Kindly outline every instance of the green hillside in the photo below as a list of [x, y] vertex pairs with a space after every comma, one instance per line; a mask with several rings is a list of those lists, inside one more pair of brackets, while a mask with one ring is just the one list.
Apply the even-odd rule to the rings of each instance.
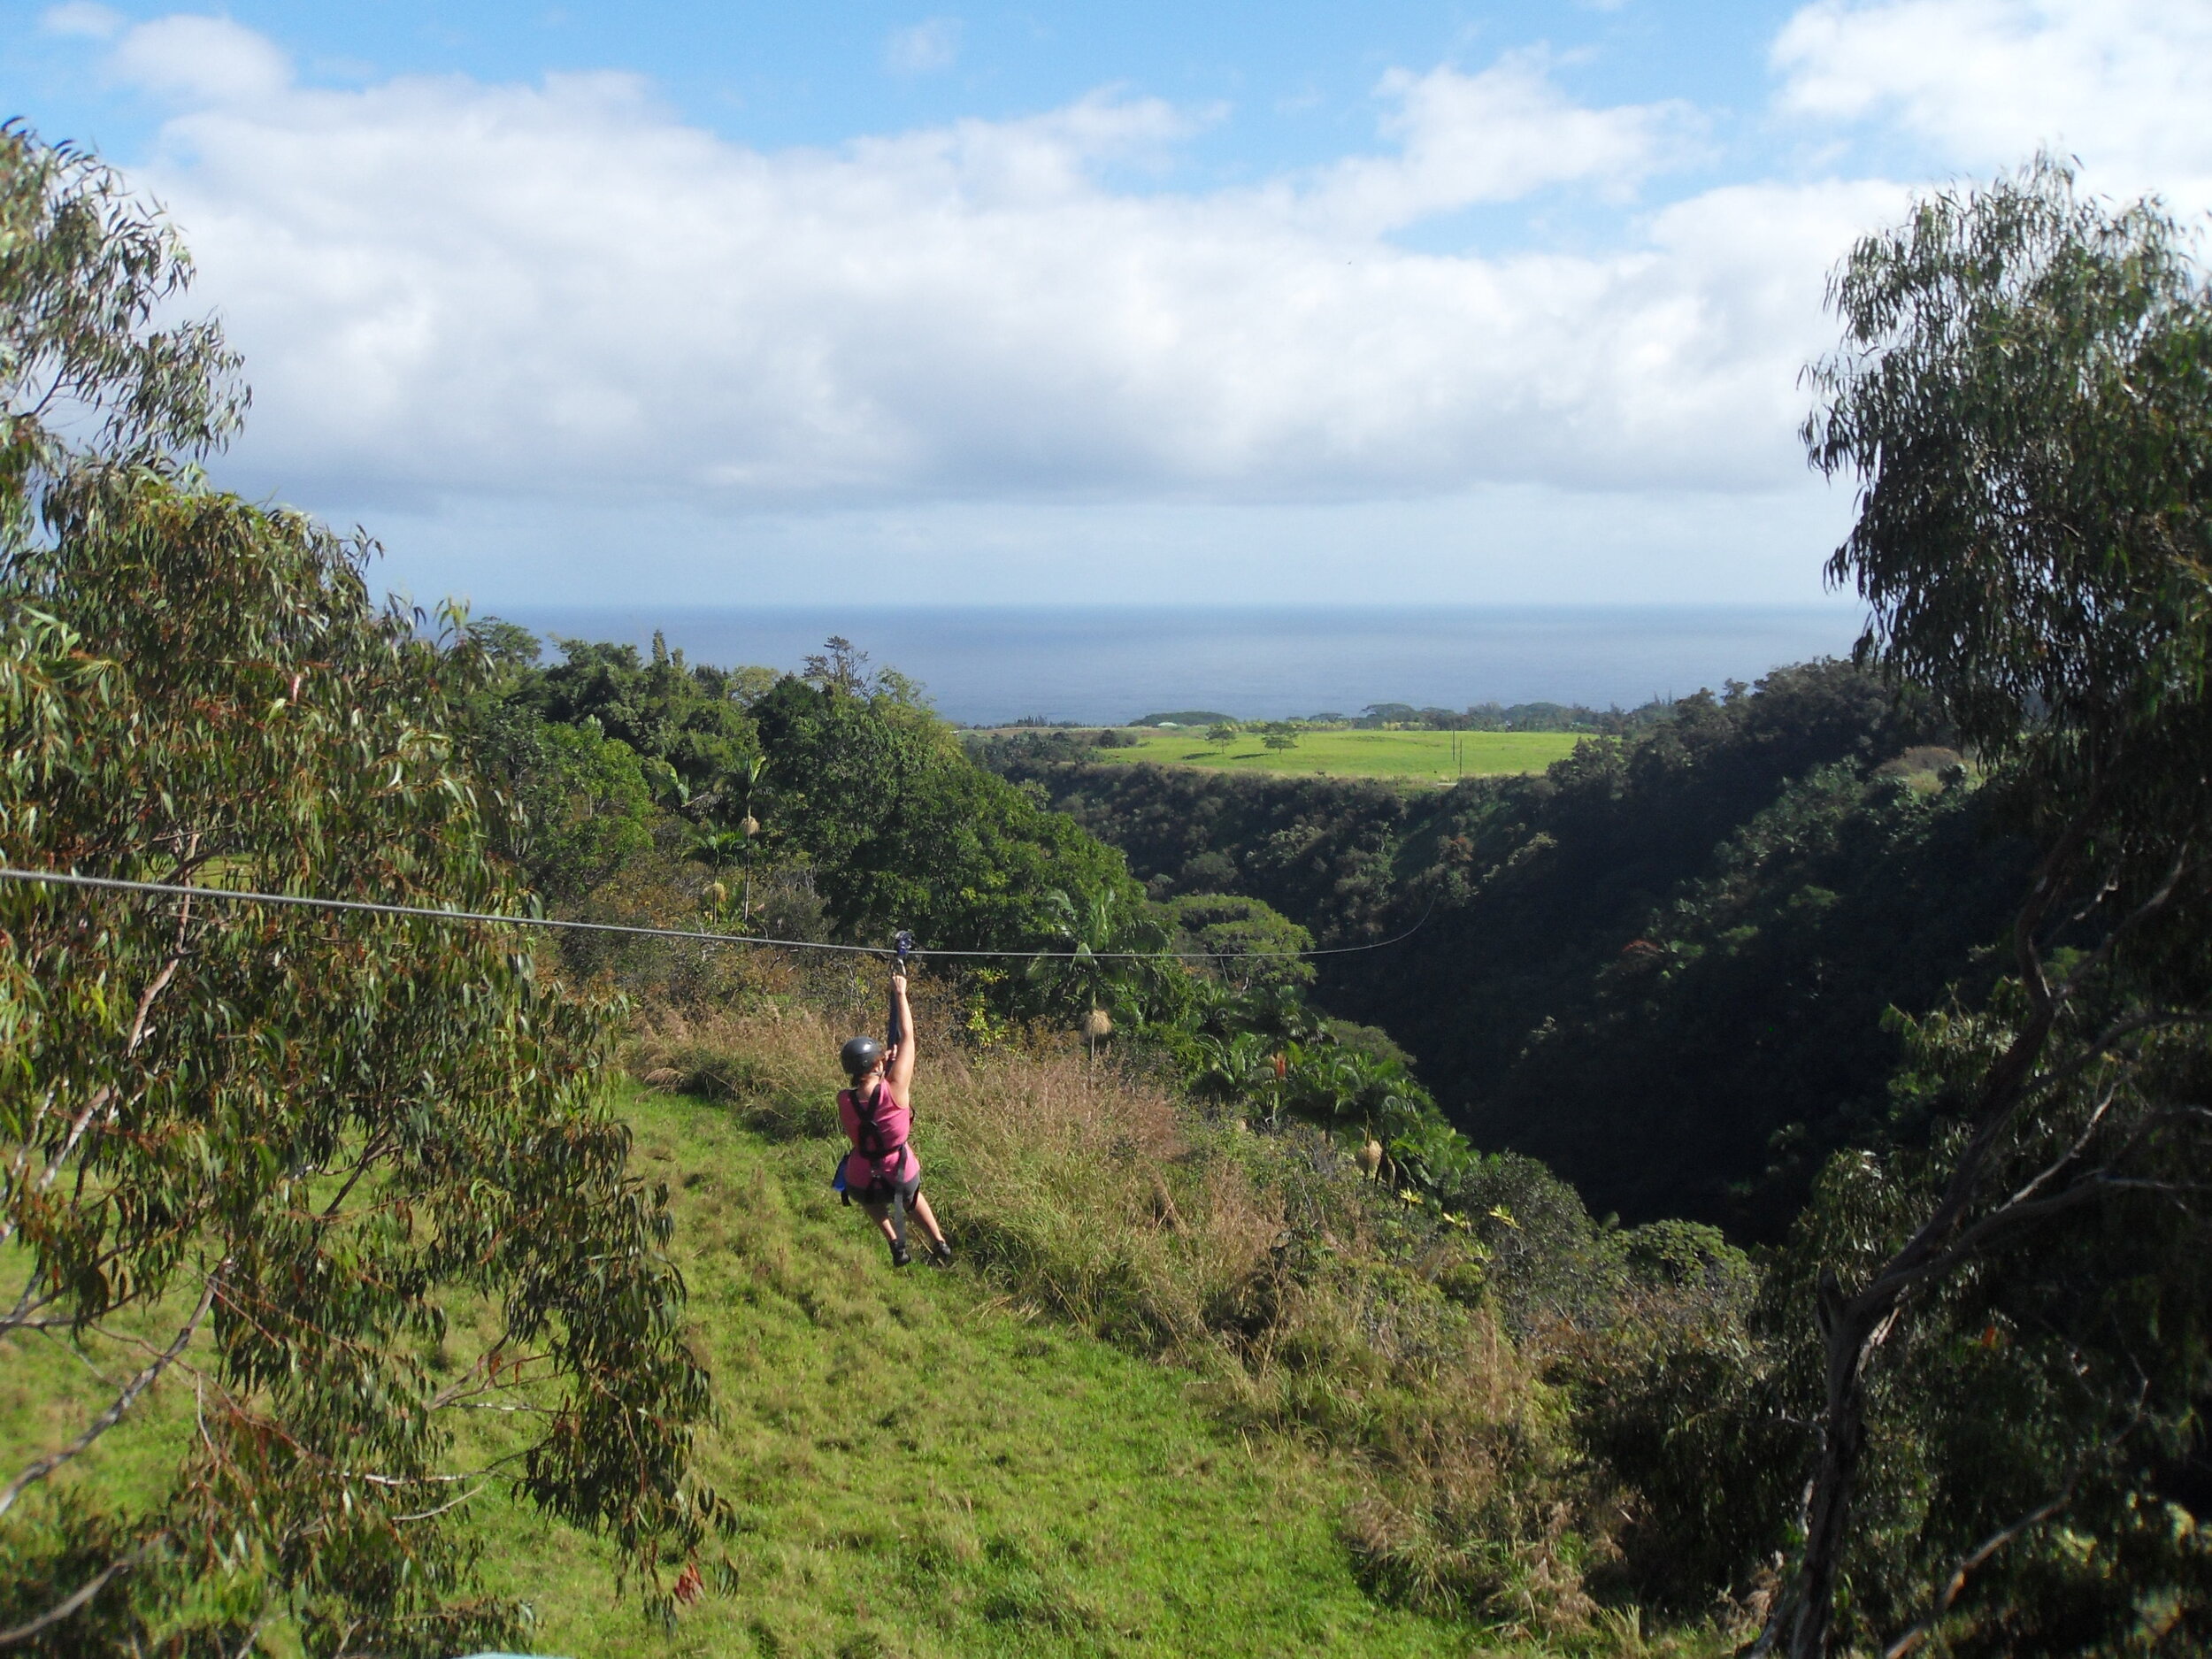
[[[534, 1651], [604, 1659], [646, 1655], [1435, 1655], [1468, 1653], [1475, 1629], [1378, 1603], [1360, 1586], [1340, 1529], [1361, 1485], [1356, 1466], [1230, 1426], [1194, 1371], [1137, 1357], [997, 1294], [972, 1267], [892, 1273], [858, 1213], [838, 1207], [826, 1183], [833, 1145], [810, 1137], [772, 1140], [740, 1124], [729, 1107], [626, 1087], [621, 1110], [645, 1170], [669, 1184], [695, 1334], [715, 1373], [724, 1413], [703, 1446], [704, 1473], [739, 1506], [740, 1530], [728, 1552], [736, 1577], [682, 1612], [672, 1636], [644, 1623], [634, 1599], [617, 1601], [612, 1552], [488, 1487], [471, 1505], [489, 1589], [531, 1604]], [[50, 1440], [53, 1423], [98, 1390], [88, 1367], [57, 1340], [4, 1338], [11, 1388], [0, 1401], [0, 1456], [20, 1458]], [[173, 1379], [70, 1473], [105, 1496], [156, 1489], [191, 1429], [192, 1386]], [[973, 1234], [973, 1213], [958, 1196], [945, 1201], [956, 1238]], [[496, 1430], [479, 1434], [479, 1462], [501, 1450]]]
[[1015, 1309], [967, 1270], [893, 1273], [860, 1213], [838, 1207], [826, 1183], [835, 1154], [827, 1141], [768, 1142], [711, 1104], [640, 1094], [625, 1108], [644, 1159], [676, 1192], [677, 1252], [726, 1412], [705, 1456], [708, 1476], [741, 1506], [735, 1594], [710, 1596], [685, 1615], [672, 1643], [611, 1601], [611, 1564], [586, 1539], [508, 1505], [488, 1514], [494, 1587], [536, 1602], [542, 1651], [566, 1654], [1439, 1654], [1465, 1652], [1466, 1628], [1377, 1605], [1361, 1591], [1335, 1528], [1351, 1482], [1293, 1448], [1244, 1441], [1194, 1402], [1192, 1373], [1148, 1363]]

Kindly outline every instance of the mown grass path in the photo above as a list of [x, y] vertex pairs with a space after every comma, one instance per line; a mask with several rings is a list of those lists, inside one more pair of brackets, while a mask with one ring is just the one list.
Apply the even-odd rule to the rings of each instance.
[[1139, 762], [1290, 775], [1394, 780], [1413, 783], [1448, 784], [1458, 777], [1539, 772], [1571, 752], [1582, 735], [1570, 733], [1464, 732], [1350, 730], [1310, 732], [1301, 735], [1294, 749], [1268, 750], [1257, 733], [1245, 732], [1227, 744], [1209, 743], [1198, 729], [1165, 732], [1139, 730], [1136, 747], [1098, 749], [1086, 757], [1101, 764]]

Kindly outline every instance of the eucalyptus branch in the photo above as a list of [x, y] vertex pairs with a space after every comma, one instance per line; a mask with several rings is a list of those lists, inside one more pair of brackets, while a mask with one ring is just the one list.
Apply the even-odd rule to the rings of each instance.
[[229, 1265], [227, 1258], [211, 1275], [196, 1307], [171, 1344], [123, 1388], [115, 1400], [67, 1445], [26, 1466], [0, 1494], [0, 1516], [4, 1516], [25, 1491], [78, 1455], [121, 1419], [143, 1392], [182, 1354], [214, 1302], [221, 1273]]
[[434, 1411], [501, 1386], [496, 1379], [496, 1371], [503, 1368], [518, 1373], [527, 1364], [549, 1360], [551, 1356], [542, 1353], [526, 1353], [507, 1363], [500, 1359], [506, 1343], [504, 1336], [480, 1354], [464, 1373], [430, 1399], [426, 1409]]
[[[113, 1245], [79, 1265], [88, 1271], [96, 1271], [154, 1246], [190, 1234], [204, 1222], [213, 1206], [212, 1200], [204, 1197], [173, 1217], [170, 1225], [156, 1232]], [[34, 1272], [13, 1310], [0, 1317], [0, 1334], [25, 1326], [27, 1317], [62, 1300], [66, 1292], [60, 1288], [35, 1295], [40, 1279]], [[0, 1243], [4, 1243], [5, 1234], [0, 1233]]]
[[488, 1471], [481, 1471], [456, 1473], [432, 1473], [411, 1475], [389, 1475], [354, 1470], [337, 1470], [331, 1472], [335, 1479], [359, 1480], [367, 1485], [396, 1489], [421, 1485], [446, 1485], [467, 1482]]
[[447, 1502], [424, 1510], [393, 1516], [388, 1518], [396, 1525], [422, 1521], [443, 1515], [465, 1504], [486, 1489], [489, 1483], [484, 1482], [470, 1488]]
[[[48, 1191], [96, 1114], [104, 1107], [113, 1094], [112, 1086], [104, 1085], [96, 1089], [73, 1121], [60, 1150], [46, 1167], [32, 1190], [41, 1194]], [[36, 1133], [49, 1110], [50, 1094], [41, 1101], [10, 1168], [7, 1187], [11, 1194], [22, 1191], [21, 1183], [36, 1143]], [[0, 1219], [0, 1247], [9, 1243], [20, 1225], [20, 1214], [13, 1208]]]
[[[2023, 948], [2034, 1012], [1987, 1072], [1971, 1120], [1978, 1125], [1957, 1161], [1937, 1207], [1874, 1281], [1850, 1300], [1869, 1317], [1878, 1316], [1898, 1285], [1923, 1277], [1923, 1268], [1962, 1221], [2001, 1139], [2028, 1100], [2033, 1064], [2050, 1038], [2062, 995], [2070, 997], [2093, 966], [2108, 954], [2122, 935], [2165, 906], [2185, 865], [2178, 856], [2162, 882], [2143, 902], [2115, 926], [2091, 960], [2081, 964], [2055, 994], [2042, 972], [2029, 930], [2016, 929], [2016, 941]], [[2048, 895], [2032, 895], [2019, 915], [2021, 924], [2049, 902]], [[2055, 848], [2038, 882], [2040, 889], [2062, 849]], [[2085, 821], [2078, 817], [2069, 836]]]
[[173, 981], [178, 967], [186, 956], [186, 935], [189, 922], [192, 901], [188, 897], [180, 901], [175, 940], [159, 971], [140, 996], [124, 1051], [127, 1057], [134, 1054], [143, 1040], [153, 1003]]
[[1938, 1620], [1949, 1610], [1963, 1590], [1970, 1576], [2011, 1541], [2062, 1512], [2072, 1501], [2076, 1476], [2057, 1496], [1994, 1533], [1962, 1557], [1929, 1611], [1885, 1650], [1884, 1659], [1906, 1659], [1929, 1639]]
[[[180, 904], [175, 939], [161, 966], [138, 998], [123, 1049], [126, 1058], [134, 1054], [143, 1041], [153, 1004], [172, 982], [185, 955], [185, 938], [190, 918], [191, 899], [186, 898]], [[112, 1085], [104, 1084], [95, 1090], [73, 1120], [64, 1142], [42, 1170], [35, 1189], [41, 1195], [50, 1190], [96, 1118], [104, 1111], [110, 1118], [119, 1093]], [[43, 1100], [11, 1170], [9, 1185], [12, 1189], [22, 1178], [34, 1146], [37, 1124], [44, 1117], [46, 1103]], [[0, 1246], [6, 1245], [19, 1226], [20, 1217], [12, 1211], [0, 1220]]]
[[2088, 835], [2094, 821], [2100, 785], [2066, 825], [2038, 864], [2029, 894], [2013, 919], [2012, 943], [2016, 966], [2036, 1014], [2047, 1015], [2051, 1004], [2051, 994], [2036, 938], [2041, 924], [2058, 898], [2062, 875]]
[[[103, 1371], [90, 1356], [84, 1352], [81, 1344], [71, 1342], [65, 1345], [70, 1356], [81, 1364], [104, 1386], [113, 1386], [113, 1380]], [[42, 1329], [40, 1333], [52, 1341], [59, 1342], [60, 1339], [53, 1335], [51, 1329]]]
[[255, 1620], [232, 1655], [232, 1659], [244, 1659], [252, 1650], [258, 1640], [260, 1634], [273, 1620], [275, 1616], [273, 1612], [268, 1612]]
[[[1883, 1659], [1905, 1659], [1926, 1641], [1938, 1621], [1955, 1604], [1970, 1575], [2012, 1541], [2062, 1512], [2070, 1502], [2090, 1461], [2084, 1454], [2053, 1498], [1988, 1537], [1960, 1560], [1928, 1611], [1885, 1650]], [[2107, 1452], [2121, 1445], [2143, 1422], [2151, 1384], [2145, 1379], [2127, 1422], [2103, 1440], [2098, 1449]]]
[[2093, 950], [2070, 972], [2053, 995], [2059, 1002], [2070, 1000], [2093, 974], [2101, 970], [2126, 933], [2167, 905], [2184, 875], [2190, 870], [2189, 849], [2182, 846], [2157, 887], [2136, 909], [2118, 920]]
[[2074, 1078], [2131, 1037], [2175, 1025], [2212, 1024], [2212, 1010], [2169, 1008], [2128, 1016], [2114, 1021], [2064, 1064], [2031, 1078], [2026, 1087], [2032, 1094], [2041, 1094]]
[[2115, 1079], [2098, 1101], [2080, 1133], [2066, 1151], [2015, 1191], [2006, 1202], [2008, 1206], [2022, 1204], [2079, 1157], [2094, 1138], [2118, 1093], [2123, 1079]]
[[149, 1540], [112, 1562], [63, 1601], [22, 1625], [0, 1632], [0, 1647], [19, 1644], [71, 1617], [102, 1591], [112, 1579], [137, 1564], [158, 1540]]
[[345, 1199], [349, 1196], [362, 1176], [373, 1164], [380, 1150], [391, 1133], [390, 1124], [387, 1123], [379, 1125], [364, 1144], [360, 1156], [342, 1186], [318, 1218], [326, 1223], [336, 1218]]
[[1894, 1297], [1924, 1280], [1942, 1277], [2005, 1232], [2069, 1210], [2114, 1190], [2136, 1185], [2099, 1171], [2085, 1177], [2047, 1198], [2008, 1204], [1989, 1213], [1960, 1234], [1951, 1246], [1938, 1255], [1887, 1271], [1861, 1293], [1861, 1298]]

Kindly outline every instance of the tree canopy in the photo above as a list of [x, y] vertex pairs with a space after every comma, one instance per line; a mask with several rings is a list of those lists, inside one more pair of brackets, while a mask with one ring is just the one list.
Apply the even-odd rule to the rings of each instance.
[[[464, 1506], [482, 1481], [509, 1480], [548, 1512], [609, 1535], [650, 1591], [705, 1540], [719, 1506], [688, 1477], [690, 1436], [710, 1408], [707, 1379], [686, 1343], [664, 1197], [628, 1173], [626, 1134], [601, 1102], [611, 1010], [547, 981], [529, 950], [501, 931], [242, 904], [216, 896], [230, 887], [501, 911], [524, 901], [486, 829], [494, 805], [451, 734], [484, 664], [465, 640], [441, 649], [413, 613], [373, 605], [362, 573], [366, 551], [303, 518], [214, 491], [178, 462], [236, 410], [218, 334], [150, 326], [184, 270], [180, 250], [91, 163], [6, 135], [15, 227], [55, 245], [0, 265], [0, 334], [12, 342], [7, 414], [20, 464], [4, 482], [19, 532], [0, 565], [0, 858], [15, 866], [180, 883], [205, 895], [163, 902], [7, 883], [0, 894], [0, 1366], [20, 1363], [24, 1342], [64, 1343], [109, 1377], [110, 1402], [0, 1485], [0, 1639], [37, 1651], [234, 1652], [276, 1627], [305, 1652], [443, 1655], [512, 1635], [518, 1610], [476, 1594]], [[64, 1472], [154, 1391], [191, 1379], [194, 1431], [150, 1494], [92, 1491]], [[44, 430], [52, 385], [106, 411], [105, 450], [67, 452]], [[455, 1418], [492, 1402], [527, 1426], [497, 1456], [459, 1458]]]
[[[1901, 1093], [1898, 1146], [1832, 1164], [1802, 1225], [1799, 1314], [1816, 1328], [1800, 1386], [1818, 1428], [1801, 1563], [1768, 1631], [1803, 1659], [1902, 1624], [1908, 1646], [1933, 1635], [2010, 1651], [2137, 1638], [2197, 1646], [2212, 1628], [2212, 1557], [2162, 1512], [2154, 1471], [2186, 1445], [2212, 1381], [2202, 1283], [2204, 1172], [2212, 1152], [2202, 1102], [2212, 873], [2201, 843], [2211, 817], [2212, 659], [2212, 292], [2174, 222], [2147, 203], [2120, 208], [2078, 195], [2068, 170], [2046, 158], [1983, 189], [1932, 196], [1901, 228], [1860, 242], [1834, 287], [1845, 341], [1814, 373], [1822, 400], [1805, 432], [1814, 465], [1860, 481], [1860, 518], [1832, 566], [1870, 603], [1864, 659], [1926, 687], [1997, 772], [1993, 785], [2041, 852], [2012, 922], [2007, 975], [1986, 998], [1909, 1024], [1916, 1064]], [[1893, 1391], [1918, 1363], [1955, 1369], [1962, 1315], [1983, 1317], [1987, 1375], [1969, 1409], [1987, 1458], [1954, 1456]]]

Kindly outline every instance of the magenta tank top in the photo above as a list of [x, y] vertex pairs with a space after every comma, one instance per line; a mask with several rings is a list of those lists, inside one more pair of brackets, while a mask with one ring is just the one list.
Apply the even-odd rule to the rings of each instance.
[[857, 1191], [878, 1185], [898, 1186], [919, 1177], [919, 1161], [908, 1142], [911, 1126], [911, 1107], [899, 1100], [891, 1085], [886, 1080], [869, 1086], [869, 1091], [841, 1090], [837, 1097], [841, 1124], [855, 1148], [845, 1166], [848, 1190]]

